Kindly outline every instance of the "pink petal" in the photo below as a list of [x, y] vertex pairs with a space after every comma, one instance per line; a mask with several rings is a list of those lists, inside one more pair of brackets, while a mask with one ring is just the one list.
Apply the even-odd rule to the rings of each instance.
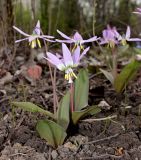
[[51, 63], [56, 66], [59, 70], [63, 70], [64, 67], [65, 69], [65, 67], [61, 60], [56, 56], [49, 52], [47, 52], [47, 57], [49, 58], [43, 57], [46, 59]]
[[72, 57], [74, 62], [74, 64], [78, 64], [79, 63], [80, 55], [80, 47], [78, 45], [74, 52]]
[[57, 42], [62, 43], [73, 43], [75, 41], [71, 40], [62, 40], [56, 39]]
[[73, 60], [71, 54], [71, 53], [66, 45], [67, 44], [62, 43], [62, 47], [63, 55], [64, 62], [66, 66], [70, 66], [73, 65]]
[[30, 39], [28, 38], [23, 38], [25, 39], [20, 39], [15, 41], [15, 43], [21, 42], [22, 41]]
[[39, 19], [33, 31], [34, 34], [40, 35], [41, 30], [40, 29], [40, 22]]
[[127, 25], [126, 36], [125, 35], [126, 39], [130, 38], [131, 32], [129, 25], [128, 27]]
[[74, 40], [79, 41], [83, 40], [82, 36], [77, 32], [76, 32], [73, 37]]
[[95, 41], [99, 39], [99, 38], [96, 37], [98, 36], [95, 36], [87, 40], [83, 40], [82, 43], [86, 43]]
[[30, 35], [24, 32], [18, 28], [14, 26], [13, 27], [13, 28], [23, 35], [26, 36], [30, 36]]
[[87, 47], [82, 53], [79, 60], [81, 60], [86, 53], [87, 53], [90, 48], [91, 47]]
[[132, 38], [128, 39], [125, 40], [129, 41], [141, 41], [141, 39], [139, 38]]
[[52, 39], [55, 37], [47, 35], [42, 35], [42, 37]]
[[72, 39], [60, 31], [58, 30], [56, 31], [64, 38], [68, 40]]

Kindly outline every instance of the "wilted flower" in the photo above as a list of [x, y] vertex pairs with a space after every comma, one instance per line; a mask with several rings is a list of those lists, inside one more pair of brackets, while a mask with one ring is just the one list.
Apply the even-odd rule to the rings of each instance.
[[141, 39], [139, 38], [130, 38], [131, 34], [131, 30], [129, 26], [127, 26], [127, 28], [125, 36], [123, 35], [122, 37], [119, 33], [118, 38], [118, 40], [121, 41], [122, 44], [125, 45], [126, 45], [127, 41], [141, 41]]
[[35, 48], [37, 45], [38, 43], [38, 45], [41, 49], [41, 44], [39, 40], [39, 39], [43, 39], [48, 41], [51, 42], [55, 42], [52, 40], [48, 40], [54, 38], [53, 36], [43, 35], [41, 35], [40, 23], [39, 19], [34, 29], [32, 34], [30, 35], [24, 32], [15, 26], [13, 26], [13, 28], [23, 35], [27, 37], [26, 38], [17, 40], [14, 42], [16, 43], [26, 40], [30, 41], [29, 42], [29, 46], [30, 44], [32, 48]]
[[62, 31], [57, 30], [57, 31], [62, 37], [66, 39], [67, 40], [62, 40], [56, 39], [57, 42], [66, 43], [75, 43], [75, 49], [76, 47], [76, 46], [80, 46], [81, 49], [83, 49], [83, 48], [82, 44], [95, 41], [98, 40], [97, 36], [95, 36], [87, 40], [83, 40], [82, 36], [77, 32], [72, 36], [74, 37], [70, 37], [61, 32]]
[[136, 11], [132, 12], [136, 14], [141, 14], [141, 8], [137, 8]]
[[107, 29], [104, 29], [102, 33], [103, 37], [103, 38], [100, 39], [100, 43], [101, 45], [105, 44], [109, 44], [107, 45], [112, 48], [116, 45], [114, 44], [118, 44], [117, 38], [118, 34], [118, 33], [115, 27], [111, 28], [108, 24]]
[[44, 58], [48, 60], [48, 61], [54, 65], [60, 70], [65, 72], [65, 79], [69, 81], [68, 83], [72, 83], [73, 82], [72, 77], [77, 78], [77, 77], [73, 71], [73, 68], [78, 66], [80, 62], [80, 61], [85, 54], [86, 54], [89, 49], [89, 47], [86, 48], [82, 53], [81, 55], [80, 52], [80, 48], [78, 45], [77, 47], [74, 52], [74, 53], [71, 54], [71, 53], [67, 46], [65, 45], [67, 44], [62, 43], [62, 48], [63, 56], [61, 57], [57, 55], [55, 55], [49, 52], [47, 52], [47, 59], [45, 56]]

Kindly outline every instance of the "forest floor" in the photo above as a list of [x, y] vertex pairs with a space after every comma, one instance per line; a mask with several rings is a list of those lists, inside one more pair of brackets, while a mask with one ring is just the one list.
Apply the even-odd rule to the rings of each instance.
[[[89, 105], [105, 102], [106, 104], [100, 106], [102, 110], [100, 113], [92, 117], [85, 117], [85, 121], [81, 120], [75, 129], [74, 134], [68, 137], [62, 146], [60, 146], [56, 149], [53, 149], [45, 140], [41, 139], [35, 129], [37, 120], [43, 118], [43, 115], [39, 114], [33, 114], [25, 112], [20, 109], [14, 108], [10, 105], [10, 101], [29, 101], [42, 106], [46, 109], [52, 110], [52, 90], [51, 81], [47, 72], [44, 71], [48, 68], [42, 65], [43, 71], [41, 78], [36, 83], [32, 83], [23, 76], [14, 76], [9, 81], [0, 84], [0, 108], [1, 112], [0, 119], [0, 160], [76, 160], [117, 160], [115, 159], [124, 160], [141, 160], [141, 80], [140, 76], [141, 72], [139, 72], [137, 78], [130, 82], [130, 83], [123, 94], [117, 94], [109, 83], [102, 74], [91, 76], [90, 81]], [[64, 80], [63, 74], [59, 74], [57, 80], [57, 92], [59, 99], [67, 87], [68, 89], [68, 85]], [[13, 75], [15, 74], [15, 67], [8, 69], [3, 65], [0, 73], [1, 79], [8, 71]], [[113, 116], [113, 119], [97, 120], [96, 119], [109, 117], [107, 116]], [[93, 118], [93, 121], [89, 120]]]

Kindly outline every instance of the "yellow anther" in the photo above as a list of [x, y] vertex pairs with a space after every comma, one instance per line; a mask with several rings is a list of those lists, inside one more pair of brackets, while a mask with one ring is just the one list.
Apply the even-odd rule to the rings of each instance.
[[34, 41], [31, 41], [30, 46], [31, 44], [31, 48], [35, 48], [36, 44], [36, 40], [32, 40]]
[[121, 43], [124, 47], [127, 43], [125, 39], [122, 39], [121, 42]]
[[80, 47], [80, 49], [84, 50], [84, 48], [81, 44]]
[[72, 54], [73, 53], [77, 46], [76, 44], [75, 44], [72, 50]]
[[41, 48], [41, 44], [38, 38], [37, 37], [37, 42], [39, 47]]
[[73, 71], [72, 74], [77, 80], [77, 77]]

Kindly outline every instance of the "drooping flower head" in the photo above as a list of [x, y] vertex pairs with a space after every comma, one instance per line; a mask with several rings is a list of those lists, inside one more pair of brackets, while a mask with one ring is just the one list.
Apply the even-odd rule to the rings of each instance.
[[126, 34], [122, 36], [119, 34], [118, 35], [118, 41], [120, 41], [122, 45], [126, 45], [128, 41], [133, 41], [138, 42], [136, 41], [141, 41], [141, 39], [139, 38], [130, 38], [131, 36], [131, 31], [130, 26], [127, 26]]
[[77, 47], [74, 52], [73, 55], [70, 51], [66, 45], [67, 44], [62, 43], [62, 50], [63, 56], [61, 57], [57, 55], [55, 55], [49, 52], [47, 52], [47, 57], [48, 58], [44, 57], [46, 59], [52, 64], [57, 67], [60, 71], [64, 71], [65, 73], [65, 79], [68, 80], [68, 83], [73, 83], [73, 77], [76, 78], [77, 78], [77, 77], [73, 71], [73, 68], [78, 66], [80, 62], [80, 61], [85, 54], [86, 54], [89, 49], [89, 47], [86, 48], [82, 53], [81, 55], [80, 52], [80, 46], [77, 46]]
[[49, 40], [55, 37], [51, 36], [45, 35], [41, 35], [40, 21], [38, 19], [38, 21], [31, 35], [28, 34], [24, 32], [15, 26], [13, 26], [14, 29], [23, 35], [27, 37], [26, 38], [17, 40], [14, 42], [16, 43], [26, 40], [30, 41], [29, 42], [29, 46], [30, 44], [32, 48], [35, 48], [37, 45], [38, 43], [38, 45], [41, 49], [41, 44], [39, 40], [39, 39], [43, 39], [50, 42], [55, 42], [53, 40]]
[[118, 43], [117, 39], [118, 33], [115, 27], [111, 28], [108, 24], [107, 29], [104, 29], [102, 33], [103, 37], [103, 38], [100, 39], [100, 43], [101, 45], [106, 44], [108, 44], [108, 47], [113, 48], [114, 48], [115, 44], [119, 44]]
[[58, 33], [64, 38], [66, 39], [64, 40], [62, 40], [56, 39], [57, 42], [66, 43], [71, 43], [69, 44], [74, 43], [75, 45], [74, 49], [75, 48], [78, 46], [80, 46], [81, 49], [84, 49], [82, 45], [82, 44], [92, 42], [98, 40], [97, 36], [95, 36], [87, 40], [84, 40], [81, 35], [77, 32], [72, 36], [74, 37], [70, 37], [61, 32], [62, 31], [57, 30]]

